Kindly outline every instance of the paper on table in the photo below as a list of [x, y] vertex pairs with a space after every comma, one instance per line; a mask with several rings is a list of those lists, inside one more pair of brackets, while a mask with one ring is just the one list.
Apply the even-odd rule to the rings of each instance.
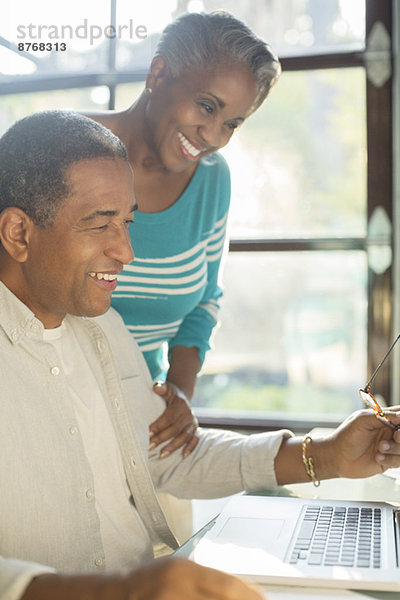
[[356, 593], [346, 590], [332, 590], [316, 588], [315, 589], [309, 588], [300, 589], [300, 588], [276, 586], [270, 586], [261, 586], [261, 588], [264, 593], [267, 600], [371, 600], [371, 597], [358, 592]]
[[398, 481], [400, 481], [400, 468], [392, 468], [387, 470], [382, 474], [384, 475], [395, 479], [397, 484]]

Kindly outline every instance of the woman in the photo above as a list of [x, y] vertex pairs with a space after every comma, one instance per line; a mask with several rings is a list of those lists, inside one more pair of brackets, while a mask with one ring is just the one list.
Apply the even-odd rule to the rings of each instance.
[[[209, 345], [209, 338], [215, 323], [221, 289], [217, 282], [230, 196], [229, 170], [224, 160], [216, 151], [227, 144], [234, 131], [264, 100], [280, 73], [279, 63], [269, 46], [259, 39], [242, 23], [227, 13], [218, 11], [210, 14], [186, 14], [168, 26], [163, 33], [146, 79], [146, 88], [137, 101], [125, 111], [92, 115], [120, 137], [127, 147], [135, 179], [135, 192], [138, 208], [132, 230], [135, 260], [123, 273], [113, 303], [138, 341], [147, 361], [154, 380], [165, 380], [167, 385], [158, 387], [170, 408], [154, 428], [153, 445], [175, 436], [175, 440], [163, 449], [164, 454], [181, 446], [189, 453], [197, 441], [185, 428], [196, 423], [185, 403], [192, 398], [197, 375]], [[164, 365], [163, 342], [169, 344], [169, 366]], [[176, 424], [165, 428], [170, 421]]]
[[[257, 37], [242, 23], [227, 13], [218, 11], [210, 14], [186, 14], [167, 26], [162, 35], [146, 79], [146, 88], [136, 102], [125, 111], [90, 115], [114, 132], [126, 145], [134, 174], [134, 188], [138, 209], [132, 231], [135, 260], [123, 270], [113, 302], [140, 345], [155, 382], [155, 390], [165, 398], [167, 410], [150, 428], [151, 448], [170, 440], [160, 451], [161, 458], [182, 446], [184, 455], [189, 454], [197, 444], [195, 433], [197, 421], [189, 408], [197, 376], [208, 348], [210, 336], [216, 322], [221, 289], [218, 284], [218, 274], [223, 251], [230, 196], [230, 180], [228, 167], [217, 151], [228, 143], [234, 131], [264, 100], [281, 72], [279, 62], [269, 46]], [[169, 348], [167, 358], [164, 349], [166, 342]]]

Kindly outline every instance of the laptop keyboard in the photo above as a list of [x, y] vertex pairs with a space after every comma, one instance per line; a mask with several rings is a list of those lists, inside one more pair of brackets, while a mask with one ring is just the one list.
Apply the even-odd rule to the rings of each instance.
[[381, 568], [381, 510], [377, 508], [337, 507], [329, 506], [307, 505], [305, 511], [299, 532], [288, 562], [292, 564], [307, 564], [311, 566], [333, 566], [337, 565], [349, 567]]

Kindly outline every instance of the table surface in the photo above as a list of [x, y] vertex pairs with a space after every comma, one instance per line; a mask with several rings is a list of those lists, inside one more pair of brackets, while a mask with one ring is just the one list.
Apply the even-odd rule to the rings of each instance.
[[[400, 472], [399, 479], [385, 475], [378, 475], [365, 479], [339, 479], [322, 481], [318, 489], [310, 483], [294, 484], [278, 488], [273, 491], [264, 491], [265, 495], [296, 496], [306, 498], [352, 500], [379, 501], [400, 504]], [[175, 555], [183, 557], [189, 557], [198, 541], [212, 525], [212, 520], [177, 550]], [[399, 593], [363, 591], [359, 592], [369, 597], [384, 600], [399, 600]]]

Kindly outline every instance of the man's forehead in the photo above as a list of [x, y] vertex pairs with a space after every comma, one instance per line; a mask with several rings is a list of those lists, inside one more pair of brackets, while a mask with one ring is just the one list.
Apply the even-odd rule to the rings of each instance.
[[81, 194], [86, 192], [90, 192], [92, 189], [100, 191], [104, 189], [109, 193], [109, 190], [118, 187], [132, 187], [133, 172], [128, 162], [120, 158], [115, 158], [101, 157], [99, 158], [85, 160], [74, 163], [67, 169], [66, 174], [67, 182], [72, 192]]
[[67, 182], [69, 189], [69, 194], [66, 204], [68, 208], [78, 210], [81, 218], [95, 213], [106, 216], [106, 213], [118, 214], [122, 212], [126, 213], [132, 211], [134, 206], [133, 183], [132, 170], [128, 162], [119, 158], [111, 159], [107, 157], [81, 161], [73, 164], [67, 171]]
[[99, 176], [99, 171], [104, 173], [104, 177], [114, 176], [112, 175], [118, 176], [117, 173], [123, 171], [132, 175], [132, 170], [128, 161], [119, 157], [100, 156], [81, 160], [73, 163], [66, 169], [66, 177], [71, 180], [84, 180], [92, 176], [96, 178]]

